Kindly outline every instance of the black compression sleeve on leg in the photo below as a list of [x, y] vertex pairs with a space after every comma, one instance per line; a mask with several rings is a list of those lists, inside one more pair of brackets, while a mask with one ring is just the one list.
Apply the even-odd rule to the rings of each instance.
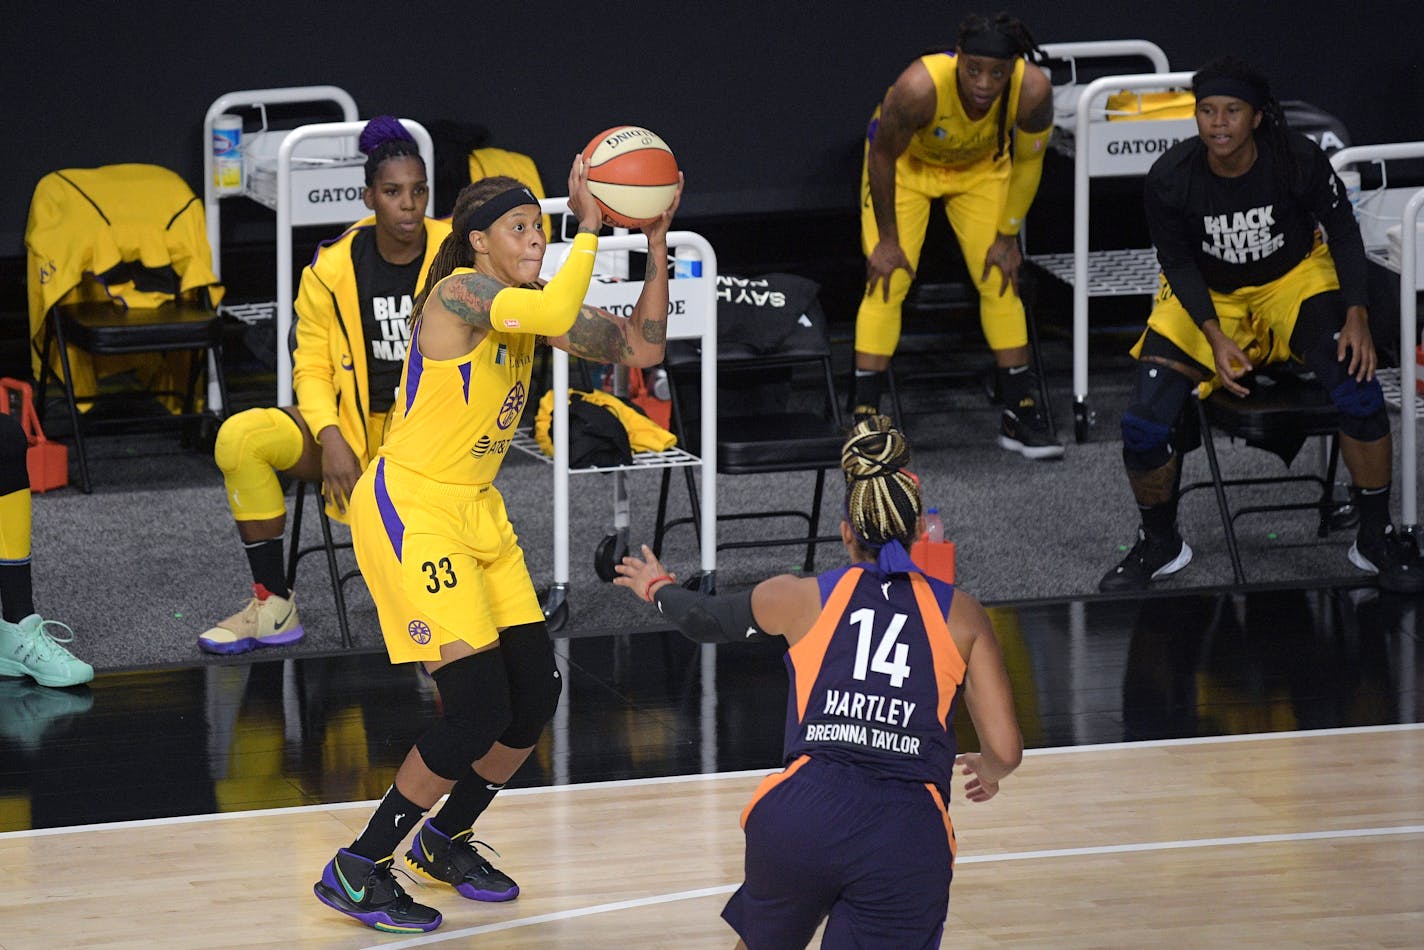
[[751, 590], [729, 595], [714, 595], [691, 591], [674, 584], [665, 584], [654, 593], [653, 600], [661, 613], [678, 627], [680, 632], [693, 641], [701, 643], [736, 642], [769, 635], [757, 625], [751, 609]]
[[432, 675], [438, 685], [444, 714], [415, 742], [421, 757], [432, 772], [448, 780], [457, 781], [469, 773], [474, 762], [485, 754], [509, 725], [512, 719], [509, 689], [502, 653], [497, 649], [491, 649], [455, 660], [435, 670]]
[[535, 745], [548, 722], [553, 716], [559, 702], [563, 681], [557, 665], [546, 623], [542, 621], [511, 626], [500, 633], [500, 647], [509, 684], [512, 721], [498, 740], [512, 749], [524, 749]]

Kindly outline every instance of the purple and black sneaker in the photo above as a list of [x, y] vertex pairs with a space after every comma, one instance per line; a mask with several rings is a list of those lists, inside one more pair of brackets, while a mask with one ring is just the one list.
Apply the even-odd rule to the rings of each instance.
[[438, 911], [417, 903], [403, 891], [391, 872], [392, 857], [375, 862], [341, 848], [324, 869], [321, 880], [314, 885], [314, 893], [324, 904], [350, 916], [379, 931], [391, 933], [416, 933], [432, 931], [440, 925], [442, 917]]
[[443, 834], [427, 820], [416, 835], [411, 849], [405, 854], [405, 864], [414, 871], [432, 880], [453, 886], [466, 899], [489, 902], [500, 902], [515, 899], [519, 894], [519, 887], [511, 878], [493, 867], [474, 847], [471, 839], [472, 831], [467, 829], [451, 838]]

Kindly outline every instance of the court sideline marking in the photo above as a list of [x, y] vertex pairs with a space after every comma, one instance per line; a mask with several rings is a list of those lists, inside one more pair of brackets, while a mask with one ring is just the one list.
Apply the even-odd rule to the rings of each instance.
[[[1196, 745], [1205, 745], [1268, 740], [1343, 736], [1424, 730], [1424, 722], [1359, 727], [1154, 740], [1031, 749], [1025, 750], [1025, 757], [1109, 752]], [[162, 826], [357, 809], [374, 809], [380, 801], [328, 803], [224, 813], [214, 813], [4, 832], [0, 832], [0, 843], [16, 838], [43, 837], [111, 830]], [[503, 790], [501, 798], [617, 788], [632, 788], [663, 784], [700, 782], [765, 776], [779, 769], [757, 769], [740, 771], [668, 776]]]
[[[965, 856], [957, 860], [956, 865], [1177, 850], [1200, 848], [1420, 834], [1424, 834], [1424, 824], [1415, 825], [1278, 834], [1179, 840]], [[595, 905], [449, 931], [442, 931], [394, 943], [371, 944], [366, 950], [395, 950], [402, 948], [428, 946], [450, 940], [504, 931], [529, 926], [730, 893], [736, 890], [739, 884], [728, 884], [718, 886]]]

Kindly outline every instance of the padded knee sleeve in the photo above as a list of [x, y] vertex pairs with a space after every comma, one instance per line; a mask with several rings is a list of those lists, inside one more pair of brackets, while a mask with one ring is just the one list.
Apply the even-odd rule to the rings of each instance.
[[227, 419], [219, 429], [214, 448], [214, 458], [223, 475], [229, 503], [235, 519], [240, 521], [261, 520], [283, 516], [286, 510], [283, 493], [275, 472], [291, 468], [300, 460], [304, 442], [301, 430], [293, 418], [279, 408], [262, 408], [243, 411]]
[[546, 624], [540, 621], [506, 628], [500, 635], [500, 651], [503, 655], [509, 685], [512, 720], [498, 740], [504, 745], [517, 750], [532, 747], [538, 740], [545, 726], [553, 716], [561, 695], [563, 680], [557, 666]]
[[1172, 455], [1171, 432], [1191, 391], [1192, 382], [1180, 373], [1159, 364], [1138, 362], [1135, 398], [1122, 417], [1123, 452], [1124, 462], [1129, 471], [1153, 471], [1166, 464]]
[[1315, 295], [1303, 303], [1291, 344], [1329, 394], [1340, 415], [1341, 433], [1360, 442], [1373, 442], [1389, 434], [1390, 428], [1381, 385], [1376, 378], [1360, 384], [1348, 371], [1348, 364], [1338, 359], [1338, 335], [1343, 323], [1343, 305], [1338, 292]]
[[27, 464], [28, 440], [20, 423], [10, 414], [0, 413], [0, 495], [5, 495], [29, 488]]
[[1171, 426], [1137, 415], [1130, 409], [1122, 416], [1123, 456], [1126, 467], [1130, 470], [1141, 471], [1155, 470], [1165, 464], [1171, 457], [1170, 438]]
[[416, 745], [427, 767], [436, 774], [451, 781], [458, 781], [469, 773], [474, 762], [486, 754], [495, 741], [506, 731], [511, 720], [509, 685], [501, 650], [487, 650], [444, 665], [432, 674], [438, 686], [442, 703], [442, 716], [417, 740]]
[[1353, 376], [1346, 375], [1343, 381], [1330, 389], [1331, 399], [1340, 413], [1340, 430], [1342, 434], [1361, 442], [1374, 442], [1389, 434], [1390, 428], [1381, 386], [1378, 380], [1373, 378], [1361, 385]]

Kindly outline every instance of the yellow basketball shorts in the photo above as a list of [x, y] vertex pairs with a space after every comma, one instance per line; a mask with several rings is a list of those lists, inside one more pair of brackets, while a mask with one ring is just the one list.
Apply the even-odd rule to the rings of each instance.
[[362, 475], [351, 498], [352, 536], [358, 563], [376, 605], [388, 654], [393, 663], [439, 660], [441, 645], [461, 640], [478, 650], [496, 641], [501, 627], [541, 621], [544, 616], [501, 495], [493, 486], [447, 485], [431, 481], [379, 457]]
[[[982, 161], [961, 169], [922, 162], [906, 154], [896, 163], [896, 220], [901, 247], [912, 267], [918, 268], [933, 203], [941, 203], [980, 296], [981, 327], [991, 350], [1011, 349], [1028, 345], [1024, 306], [1012, 287], [1000, 296], [1002, 275], [996, 268], [983, 280], [984, 259], [997, 234], [997, 223], [1006, 198], [1011, 164], [1007, 158]], [[855, 347], [856, 351], [887, 356], [894, 354], [902, 330], [901, 308], [912, 282], [903, 269], [891, 275], [889, 300], [885, 300], [882, 286], [862, 298], [856, 320]], [[879, 241], [878, 230], [869, 192], [868, 167], [863, 164], [861, 184], [862, 247], [867, 257]]]
[[[1339, 289], [1338, 277], [1328, 247], [1318, 243], [1308, 255], [1284, 275], [1266, 284], [1242, 287], [1230, 292], [1211, 291], [1211, 296], [1221, 328], [1246, 354], [1254, 367], [1291, 359], [1290, 342], [1302, 303], [1312, 296]], [[1159, 288], [1147, 326], [1179, 347], [1196, 361], [1209, 369], [1215, 366], [1210, 343], [1170, 288], [1164, 277], [1159, 277]], [[1131, 350], [1133, 357], [1140, 356], [1145, 332]], [[1202, 388], [1202, 396], [1214, 389], [1215, 373]]]

